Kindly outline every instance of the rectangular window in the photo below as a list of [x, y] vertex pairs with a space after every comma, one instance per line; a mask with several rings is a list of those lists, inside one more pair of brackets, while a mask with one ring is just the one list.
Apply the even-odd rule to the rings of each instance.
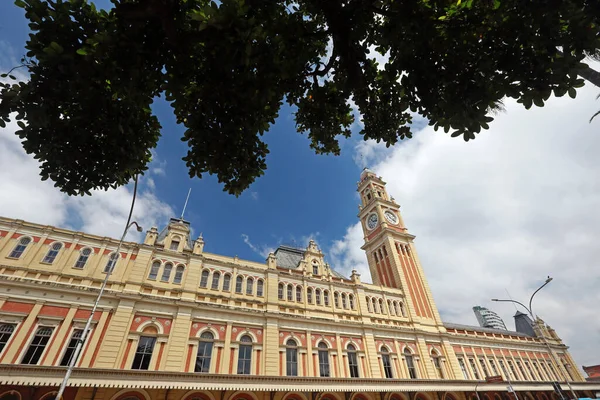
[[263, 282], [262, 280], [258, 280], [257, 283], [257, 295], [258, 297], [262, 297], [263, 295]]
[[436, 356], [437, 357], [433, 357], [433, 361], [434, 367], [436, 371], [436, 374], [439, 379], [443, 379], [442, 367], [441, 365], [440, 358]]
[[389, 354], [382, 354], [382, 361], [384, 369], [385, 377], [389, 379], [393, 378], [393, 372]]
[[319, 274], [319, 270], [317, 265], [313, 265], [313, 275], [317, 275]]
[[15, 324], [1, 324], [0, 327], [0, 354], [10, 339], [15, 328]]
[[241, 276], [238, 276], [236, 279], [236, 285], [235, 292], [240, 294], [242, 293], [243, 279]]
[[541, 372], [537, 363], [538, 362], [532, 361], [533, 365], [536, 372], [539, 380], [545, 380], [545, 379]]
[[220, 275], [218, 272], [214, 272], [213, 274], [212, 281], [211, 289], [213, 289], [218, 290], [220, 281]]
[[132, 369], [144, 370], [148, 370], [152, 356], [153, 350], [156, 340], [156, 338], [152, 337], [140, 336], [134, 359]]
[[468, 359], [470, 365], [472, 369], [475, 379], [479, 380], [480, 378], [479, 373], [476, 366], [475, 361], [472, 359]]
[[239, 345], [238, 367], [237, 372], [239, 374], [251, 374], [251, 367], [252, 345]]
[[511, 377], [516, 380], [517, 378], [518, 380], [518, 376], [515, 369], [513, 364], [512, 361], [509, 360], [508, 363], [510, 371]]
[[528, 361], [525, 361], [524, 363], [526, 367], [530, 377], [532, 380], [536, 380], [536, 377], [532, 370], [531, 366]]
[[69, 366], [72, 358], [75, 352], [76, 347], [81, 338], [83, 333], [83, 329], [75, 329], [68, 344], [62, 359], [60, 363], [61, 366]]
[[357, 356], [355, 352], [348, 352], [348, 363], [351, 377], [355, 378], [359, 377], [359, 369], [358, 365]]
[[180, 242], [178, 241], [171, 241], [170, 248], [170, 250], [177, 251], [179, 247]]
[[38, 363], [46, 347], [53, 332], [54, 328], [50, 327], [39, 327], [30, 345], [21, 362], [23, 364], [33, 364], [33, 365]]
[[520, 361], [516, 361], [518, 369], [521, 375], [521, 377], [523, 380], [527, 380], [528, 378], [526, 374]]
[[506, 368], [503, 360], [499, 360], [499, 363], [502, 371], [504, 375], [507, 379], [509, 379], [511, 378]]
[[463, 359], [461, 358], [459, 358], [458, 361], [463, 374], [464, 378], [468, 380], [469, 378], [468, 372], [467, 371], [466, 366]]
[[210, 364], [212, 352], [213, 342], [205, 341], [201, 341], [199, 342], [195, 368], [194, 372], [208, 373], [210, 369]]

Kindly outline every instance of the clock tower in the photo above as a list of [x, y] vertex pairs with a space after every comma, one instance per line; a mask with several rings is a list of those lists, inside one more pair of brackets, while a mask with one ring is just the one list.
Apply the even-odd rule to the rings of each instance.
[[441, 320], [414, 247], [413, 241], [415, 237], [408, 232], [400, 213], [400, 206], [388, 195], [385, 182], [372, 171], [365, 169], [362, 173], [357, 187], [361, 198], [359, 216], [363, 230], [365, 243], [361, 248], [366, 251], [372, 279], [374, 284], [401, 290], [406, 298], [406, 303], [413, 320], [421, 320], [430, 324], [441, 324]]

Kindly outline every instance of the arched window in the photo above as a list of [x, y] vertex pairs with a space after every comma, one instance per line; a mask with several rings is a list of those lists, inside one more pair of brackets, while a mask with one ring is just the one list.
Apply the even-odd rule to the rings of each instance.
[[286, 342], [286, 376], [298, 376], [298, 352], [296, 340], [290, 339]]
[[384, 346], [382, 346], [381, 351], [381, 357], [385, 375], [385, 377], [389, 379], [393, 378], [393, 371], [388, 348]]
[[157, 278], [161, 264], [161, 262], [159, 261], [154, 261], [151, 267], [150, 272], [148, 278], [149, 279], [155, 280]]
[[352, 344], [348, 344], [347, 349], [348, 365], [351, 377], [355, 378], [359, 377], [359, 370], [357, 357], [356, 350], [355, 346]]
[[399, 303], [402, 317], [406, 317], [406, 311], [403, 303], [401, 302]]
[[381, 313], [384, 314], [386, 313], [384, 305], [384, 303], [383, 299], [379, 299], [379, 308]]
[[397, 316], [402, 316], [402, 314], [399, 303], [396, 301], [393, 303], [394, 305], [395, 312]]
[[132, 365], [132, 369], [144, 370], [148, 370], [149, 368], [154, 346], [156, 342], [156, 337], [146, 336], [141, 336], [139, 339], [138, 344]]
[[373, 309], [374, 313], [379, 314], [380, 312], [380, 308], [379, 310], [378, 304], [379, 304], [377, 299], [375, 298], [372, 299], [373, 305]]
[[325, 290], [323, 292], [324, 305], [327, 306], [329, 306], [330, 302], [329, 301], [329, 291]]
[[243, 282], [243, 277], [240, 275], [239, 274], [236, 278], [236, 283], [235, 292], [239, 294], [243, 293], [242, 292]]
[[37, 364], [43, 354], [46, 347], [53, 332], [54, 328], [41, 326], [37, 330], [34, 337], [27, 350], [20, 364], [28, 364], [32, 365]]
[[220, 278], [221, 274], [217, 271], [214, 271], [212, 277], [211, 289], [219, 290]]
[[254, 286], [254, 282], [253, 278], [249, 277], [246, 282], [246, 293], [247, 295], [251, 295], [253, 294]]
[[315, 294], [316, 299], [316, 303], [317, 305], [321, 305], [321, 291], [320, 289], [316, 289]]
[[409, 375], [411, 379], [416, 379], [417, 377], [416, 369], [414, 363], [414, 358], [411, 351], [407, 348], [405, 348], [404, 352], [404, 356]]
[[238, 361], [238, 365], [237, 374], [251, 374], [252, 346], [252, 339], [249, 335], [245, 335], [240, 338]]
[[257, 280], [257, 295], [258, 297], [262, 297], [264, 294], [264, 283], [262, 279], [258, 279], [260, 280]]
[[214, 336], [210, 331], [206, 331], [201, 334], [199, 343], [194, 372], [208, 373], [210, 370], [210, 365], [213, 346]]
[[170, 280], [170, 276], [172, 271], [173, 265], [170, 263], [166, 263], [168, 264], [165, 264], [161, 278], [161, 281], [166, 282], [167, 282]]
[[119, 255], [115, 253], [111, 253], [109, 256], [107, 263], [104, 269], [104, 273], [108, 273], [113, 271], [115, 267], [119, 257]]
[[22, 398], [20, 394], [15, 390], [10, 390], [10, 391], [3, 393], [0, 396], [0, 400], [22, 400]]
[[296, 289], [296, 301], [298, 302], [302, 302], [302, 286], [297, 286]]
[[9, 256], [11, 258], [20, 258], [21, 256], [24, 252], [31, 241], [31, 238], [27, 237], [22, 237], [18, 242], [14, 249], [12, 251]]
[[42, 262], [50, 264], [54, 262], [55, 259], [62, 247], [62, 243], [54, 243], [49, 249]]
[[278, 298], [279, 300], [283, 300], [284, 298], [284, 285], [283, 283], [279, 283], [278, 288]]
[[72, 334], [62, 358], [60, 364], [62, 366], [69, 366], [71, 362], [77, 346], [83, 334], [83, 329], [75, 329]]
[[207, 288], [208, 283], [209, 271], [209, 270], [204, 269], [201, 274], [200, 287], [203, 288]]
[[342, 307], [343, 309], [347, 309], [347, 298], [345, 293], [342, 293], [341, 296]]
[[83, 249], [82, 249], [74, 267], [75, 268], [79, 269], [83, 269], [85, 266], [89, 258], [93, 251], [89, 248], [85, 248]]
[[392, 305], [392, 301], [390, 300], [388, 300], [387, 303], [389, 312], [391, 315], [395, 315], [395, 310]]
[[321, 377], [328, 377], [330, 376], [329, 353], [327, 344], [322, 341], [317, 345], [318, 349], [319, 371]]
[[431, 353], [431, 357], [434, 368], [436, 372], [436, 374], [439, 379], [443, 379], [442, 367], [441, 364], [439, 354], [434, 349]]
[[178, 284], [180, 284], [182, 281], [183, 275], [185, 268], [183, 265], [178, 265], [176, 269], [175, 276], [173, 282], [173, 283]]
[[340, 307], [339, 298], [339, 294], [338, 292], [334, 292], [334, 304], [335, 308], [339, 308]]
[[314, 260], [313, 259], [312, 266], [313, 275], [319, 275], [319, 267], [316, 261]]
[[230, 291], [231, 275], [229, 274], [225, 274], [224, 277], [223, 285], [223, 289], [221, 289], [225, 292], [229, 292]]
[[313, 302], [313, 292], [312, 288], [307, 288], [307, 302], [310, 304], [314, 303]]
[[372, 299], [369, 297], [367, 297], [367, 306], [368, 312], [372, 313], [373, 312], [373, 308]]
[[287, 289], [287, 300], [289, 301], [293, 301], [293, 288], [292, 284], [288, 284]]
[[350, 309], [353, 310], [355, 309], [354, 298], [352, 294], [350, 294], [348, 295], [349, 305]]

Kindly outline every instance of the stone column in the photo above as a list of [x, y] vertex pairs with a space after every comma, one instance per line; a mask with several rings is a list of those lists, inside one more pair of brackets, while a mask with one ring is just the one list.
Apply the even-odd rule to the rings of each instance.
[[184, 371], [187, 354], [191, 320], [191, 307], [179, 307], [176, 317], [174, 319], [166, 349], [165, 371], [175, 371], [180, 372]]
[[98, 368], [118, 368], [119, 361], [126, 345], [132, 318], [133, 318], [135, 301], [122, 299], [119, 303], [107, 329], [104, 337], [100, 346], [101, 346], [95, 365]]

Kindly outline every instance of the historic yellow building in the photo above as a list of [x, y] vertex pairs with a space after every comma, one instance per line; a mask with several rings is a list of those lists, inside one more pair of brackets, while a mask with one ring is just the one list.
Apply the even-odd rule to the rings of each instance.
[[[404, 226], [398, 206], [388, 194], [382, 179], [365, 169], [357, 186], [362, 200], [359, 212], [373, 284], [363, 283], [356, 271], [346, 278], [330, 268], [316, 244], [311, 241], [305, 250], [281, 246], [263, 264], [204, 252], [203, 237], [191, 240], [189, 223], [173, 218], [162, 231], [151, 227], [142, 244], [126, 242], [116, 255], [118, 240], [0, 217], [0, 399], [53, 399], [106, 273], [113, 268], [105, 294], [93, 319], [92, 329], [65, 393], [65, 399], [108, 400], [462, 400], [478, 397], [482, 400], [543, 400], [558, 399], [551, 382], [569, 380], [578, 397], [592, 397], [600, 383], [585, 382], [563, 343], [554, 331], [538, 320], [535, 336], [514, 332], [445, 323], [441, 319], [413, 244], [413, 237]], [[503, 376], [504, 382], [488, 383], [485, 376]], [[562, 384], [567, 396], [572, 396], [566, 384]], [[506, 391], [509, 383], [517, 393]]]

